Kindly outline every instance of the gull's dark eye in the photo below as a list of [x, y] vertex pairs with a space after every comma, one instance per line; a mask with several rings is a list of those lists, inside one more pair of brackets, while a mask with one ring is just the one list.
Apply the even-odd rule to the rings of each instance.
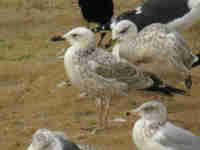
[[151, 107], [146, 107], [145, 106], [144, 111], [149, 112], [153, 110], [155, 108]]
[[129, 27], [127, 27], [122, 30], [119, 32], [122, 34], [126, 33], [128, 31]]
[[78, 34], [72, 34], [72, 38], [73, 36], [74, 38], [78, 36]]

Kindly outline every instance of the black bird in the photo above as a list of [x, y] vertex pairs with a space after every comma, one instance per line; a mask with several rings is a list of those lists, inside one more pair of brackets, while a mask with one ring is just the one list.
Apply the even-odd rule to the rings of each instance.
[[129, 20], [135, 23], [138, 28], [138, 31], [142, 30], [144, 27], [153, 23], [160, 23], [167, 24], [167, 26], [171, 29], [183, 30], [189, 27], [193, 24], [199, 19], [200, 19], [200, 0], [143, 0], [143, 1], [136, 9], [122, 13], [114, 20], [113, 24], [120, 21], [121, 20]]
[[[93, 32], [98, 32], [108, 30], [110, 29], [110, 25], [111, 19], [113, 15], [113, 8], [114, 10], [113, 1], [111, 0], [79, 0], [78, 3], [78, 4], [81, 9], [82, 14], [85, 20], [90, 23], [90, 22], [99, 24], [98, 25], [98, 27], [91, 30], [95, 31]], [[99, 42], [99, 46], [105, 35], [104, 31], [101, 35], [101, 39]]]

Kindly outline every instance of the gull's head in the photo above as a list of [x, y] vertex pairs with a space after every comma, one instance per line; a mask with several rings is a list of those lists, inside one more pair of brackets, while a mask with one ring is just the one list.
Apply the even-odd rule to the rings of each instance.
[[96, 45], [95, 36], [94, 38], [94, 33], [92, 31], [85, 27], [78, 27], [76, 28], [75, 28], [70, 31], [62, 36], [59, 36], [52, 38], [52, 41], [56, 41], [67, 40], [70, 44], [72, 46], [79, 46], [85, 48], [83, 47], [92, 46], [90, 45], [94, 46]]
[[166, 122], [167, 120], [167, 112], [166, 108], [162, 103], [155, 101], [149, 101], [151, 102], [147, 102], [143, 104], [137, 108], [133, 110], [130, 111], [131, 114], [137, 114], [143, 119], [151, 121], [158, 121], [162, 123]]
[[128, 20], [123, 20], [117, 23], [114, 22], [111, 26], [112, 32], [112, 39], [114, 40], [118, 40], [120, 41], [134, 39], [137, 35], [137, 29], [136, 25], [132, 22]]
[[89, 46], [89, 45], [94, 43], [95, 45], [95, 40], [94, 33], [90, 30], [88, 28], [82, 27], [78, 27], [74, 29], [73, 29], [69, 32], [63, 36], [64, 38], [68, 40], [68, 41], [72, 46], [77, 45], [85, 46]]
[[29, 145], [28, 150], [50, 150], [53, 145], [55, 142], [54, 137], [52, 133], [52, 132], [47, 129], [38, 129], [34, 134], [32, 138], [32, 142], [30, 146]]

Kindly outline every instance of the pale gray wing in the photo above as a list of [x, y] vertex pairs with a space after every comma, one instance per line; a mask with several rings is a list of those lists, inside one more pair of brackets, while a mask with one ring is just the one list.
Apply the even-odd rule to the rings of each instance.
[[172, 148], [170, 149], [177, 150], [198, 150], [200, 145], [200, 139], [199, 137], [194, 135], [190, 132], [181, 128], [177, 127], [170, 123], [167, 123], [165, 126], [160, 128], [158, 132], [154, 135], [153, 140], [157, 142], [165, 147]]
[[101, 49], [100, 49], [95, 52], [97, 53], [91, 56], [91, 58], [89, 62], [90, 69], [99, 75], [106, 79], [113, 79], [120, 82], [127, 83], [129, 86], [134, 87], [137, 89], [141, 89], [149, 87], [153, 84], [152, 78], [151, 80], [150, 77], [137, 70], [135, 66], [129, 63], [125, 60], [123, 59], [119, 61], [117, 58], [110, 53], [105, 51]]

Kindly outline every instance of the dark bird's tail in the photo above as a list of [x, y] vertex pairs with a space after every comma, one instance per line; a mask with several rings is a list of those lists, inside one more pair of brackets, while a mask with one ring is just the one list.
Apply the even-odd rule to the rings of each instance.
[[192, 68], [196, 67], [200, 65], [200, 54], [196, 54], [195, 57], [196, 55], [198, 59], [192, 66]]

